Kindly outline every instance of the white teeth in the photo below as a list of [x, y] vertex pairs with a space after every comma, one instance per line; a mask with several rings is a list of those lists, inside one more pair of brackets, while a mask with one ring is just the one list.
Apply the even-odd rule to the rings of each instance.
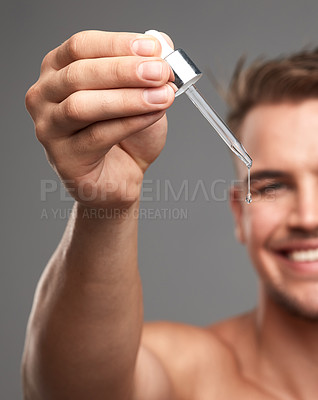
[[294, 261], [303, 262], [308, 262], [317, 261], [318, 259], [318, 248], [316, 249], [305, 250], [299, 251], [295, 251], [288, 253], [288, 258]]

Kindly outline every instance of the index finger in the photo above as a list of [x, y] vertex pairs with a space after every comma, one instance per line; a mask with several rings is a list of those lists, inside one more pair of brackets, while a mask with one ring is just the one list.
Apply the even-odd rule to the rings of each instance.
[[137, 55], [144, 56], [160, 56], [161, 52], [161, 46], [158, 40], [152, 36], [138, 33], [115, 32], [93, 31], [83, 31], [75, 34], [58, 47], [49, 53], [46, 60], [44, 60], [44, 67], [48, 64], [55, 69], [59, 70], [64, 67], [75, 61], [83, 59], [121, 56], [133, 56]]

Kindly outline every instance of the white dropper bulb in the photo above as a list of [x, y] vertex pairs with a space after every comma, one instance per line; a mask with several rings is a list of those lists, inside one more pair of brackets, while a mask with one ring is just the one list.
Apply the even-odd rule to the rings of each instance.
[[174, 52], [174, 49], [169, 45], [164, 37], [159, 31], [155, 30], [149, 30], [145, 32], [145, 34], [153, 36], [158, 39], [161, 45], [162, 49], [161, 58], [165, 58], [170, 54]]
[[202, 73], [185, 52], [181, 49], [174, 50], [168, 43], [163, 35], [159, 31], [155, 30], [149, 30], [145, 32], [145, 33], [154, 37], [158, 39], [161, 45], [162, 49], [161, 57], [169, 64], [173, 71], [175, 79], [173, 83], [174, 83], [178, 90], [176, 91], [175, 96], [178, 96], [183, 93], [201, 77]]

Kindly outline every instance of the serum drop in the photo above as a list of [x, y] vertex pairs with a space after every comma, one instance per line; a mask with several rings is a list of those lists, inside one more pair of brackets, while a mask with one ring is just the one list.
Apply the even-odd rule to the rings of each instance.
[[250, 189], [250, 167], [248, 167], [248, 175], [247, 180], [248, 188], [248, 192], [246, 196], [245, 201], [247, 204], [251, 204], [252, 200], [252, 197]]

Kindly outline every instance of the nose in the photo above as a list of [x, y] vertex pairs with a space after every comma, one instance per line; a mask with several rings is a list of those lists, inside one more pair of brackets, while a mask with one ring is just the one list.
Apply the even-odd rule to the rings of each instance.
[[292, 229], [306, 231], [312, 231], [316, 230], [318, 233], [318, 186], [317, 182], [308, 181], [306, 182], [302, 182], [302, 184], [297, 191], [292, 209], [289, 215], [289, 227]]

